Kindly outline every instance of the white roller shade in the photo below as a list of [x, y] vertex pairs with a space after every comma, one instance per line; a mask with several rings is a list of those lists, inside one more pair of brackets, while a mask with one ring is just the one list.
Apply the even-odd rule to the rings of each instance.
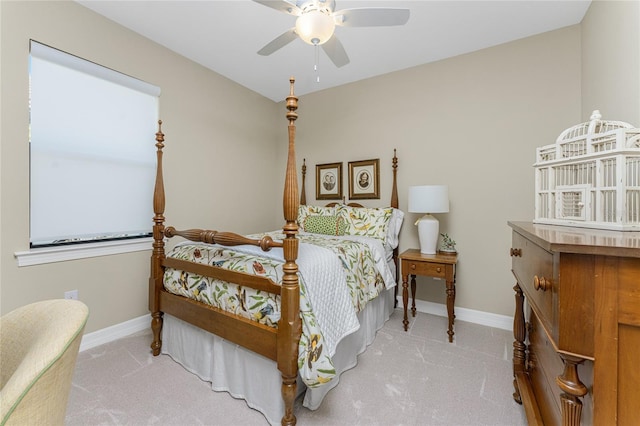
[[155, 147], [154, 135], [157, 130], [159, 88], [150, 84], [58, 50], [32, 41], [30, 61], [30, 203], [30, 241], [32, 246], [141, 236], [150, 234], [153, 214], [152, 197], [155, 174]]

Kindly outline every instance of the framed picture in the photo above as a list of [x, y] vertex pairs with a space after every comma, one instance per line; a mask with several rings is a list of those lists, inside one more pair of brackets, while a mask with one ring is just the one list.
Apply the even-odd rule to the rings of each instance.
[[379, 159], [374, 159], [372, 160], [368, 160], [349, 162], [349, 199], [379, 199]]
[[332, 163], [316, 165], [316, 199], [323, 200], [342, 199], [342, 162], [338, 163]]

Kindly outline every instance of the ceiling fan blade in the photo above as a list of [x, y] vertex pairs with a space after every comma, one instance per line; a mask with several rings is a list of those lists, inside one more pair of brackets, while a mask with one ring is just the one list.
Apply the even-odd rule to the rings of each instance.
[[355, 9], [344, 9], [334, 12], [333, 16], [336, 17], [336, 24], [347, 27], [393, 26], [403, 25], [407, 23], [410, 15], [409, 9], [373, 8], [357, 8]]
[[321, 45], [324, 51], [334, 64], [339, 68], [346, 65], [350, 62], [349, 58], [342, 44], [338, 39], [335, 33], [327, 42]]
[[295, 5], [285, 0], [252, 0], [255, 2], [271, 8], [294, 16], [299, 16], [303, 11]]
[[263, 56], [267, 56], [273, 53], [281, 48], [285, 46], [297, 38], [297, 35], [294, 28], [291, 29], [280, 35], [270, 42], [257, 52], [258, 54]]

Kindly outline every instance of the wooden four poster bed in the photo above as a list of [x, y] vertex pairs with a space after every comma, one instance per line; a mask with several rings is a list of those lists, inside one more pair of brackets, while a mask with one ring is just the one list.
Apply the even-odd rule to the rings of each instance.
[[[392, 195], [390, 208], [367, 209], [358, 204], [341, 205], [333, 203], [323, 207], [305, 206], [304, 178], [307, 166], [303, 166], [303, 188], [299, 203], [295, 153], [295, 123], [298, 105], [292, 77], [289, 94], [286, 99], [289, 141], [283, 201], [285, 223], [281, 231], [252, 236], [198, 229], [179, 231], [164, 224], [165, 199], [162, 164], [164, 140], [160, 122], [156, 135], [157, 171], [154, 193], [153, 246], [149, 284], [149, 305], [153, 337], [151, 348], [154, 356], [165, 353], [202, 378], [214, 384], [214, 390], [224, 390], [247, 401], [248, 405], [262, 412], [270, 423], [295, 424], [294, 403], [300, 389], [307, 388], [304, 405], [312, 409], [317, 408], [327, 392], [338, 383], [340, 373], [356, 365], [356, 357], [372, 342], [376, 332], [386, 321], [394, 308], [397, 283], [397, 239], [403, 217], [398, 205], [396, 177], [397, 161], [394, 150]], [[331, 256], [342, 272], [322, 278], [329, 283], [330, 298], [315, 296], [316, 275], [327, 275], [330, 268], [320, 262], [320, 251], [329, 252], [326, 248], [316, 248], [314, 241], [322, 238], [303, 229], [326, 225], [337, 217], [338, 209], [343, 216], [328, 225], [337, 231], [325, 239], [331, 241], [338, 240], [338, 228], [347, 233], [346, 242], [352, 250], [366, 250], [366, 255], [354, 251], [352, 258]], [[177, 245], [169, 254], [165, 254], [165, 238], [180, 236], [189, 241]], [[339, 274], [356, 281], [349, 289], [334, 285]], [[380, 225], [362, 224], [363, 217], [378, 220]], [[336, 252], [344, 253], [345, 249], [323, 239]], [[356, 257], [366, 259], [366, 265], [351, 263]], [[333, 321], [340, 324], [320, 329], [320, 325]], [[249, 386], [259, 374], [259, 386]], [[321, 305], [329, 305], [324, 314]], [[384, 247], [381, 255], [376, 246]]]

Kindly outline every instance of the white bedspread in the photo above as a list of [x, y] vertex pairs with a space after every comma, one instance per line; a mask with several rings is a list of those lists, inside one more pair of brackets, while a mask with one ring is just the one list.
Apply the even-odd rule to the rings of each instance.
[[[300, 243], [298, 257], [296, 261], [301, 276], [306, 286], [308, 299], [312, 307], [319, 327], [325, 339], [326, 348], [330, 357], [334, 355], [337, 344], [346, 336], [358, 330], [359, 323], [346, 285], [336, 285], [345, 282], [345, 271], [339, 259], [328, 249], [311, 244]], [[234, 246], [234, 250], [248, 254], [267, 257], [284, 262], [283, 250], [277, 247], [268, 252], [264, 252], [257, 246]]]

